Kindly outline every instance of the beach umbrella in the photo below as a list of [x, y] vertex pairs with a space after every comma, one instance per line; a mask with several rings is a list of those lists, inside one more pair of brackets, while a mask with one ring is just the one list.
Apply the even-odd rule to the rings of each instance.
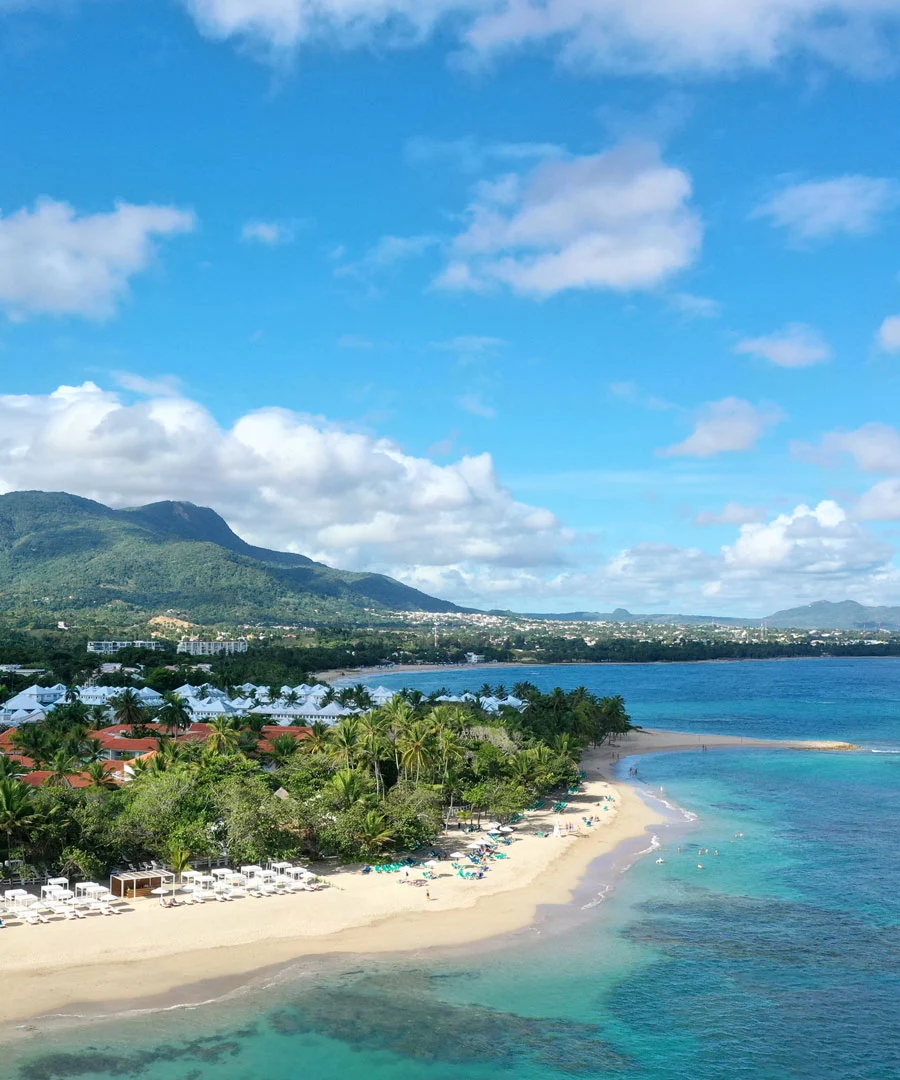
[[473, 841], [466, 845], [468, 849], [479, 849], [484, 846], [485, 841]]
[[459, 859], [465, 857], [464, 853], [459, 851], [450, 853], [450, 859]]
[[499, 830], [499, 832], [505, 834], [509, 834], [514, 832], [513, 828], [509, 826], [502, 826]]
[[485, 830], [491, 830], [500, 828], [500, 823], [495, 821], [490, 822], [486, 823], [481, 827]]
[[422, 864], [424, 867], [433, 868], [439, 865], [437, 861], [433, 860], [428, 860]]

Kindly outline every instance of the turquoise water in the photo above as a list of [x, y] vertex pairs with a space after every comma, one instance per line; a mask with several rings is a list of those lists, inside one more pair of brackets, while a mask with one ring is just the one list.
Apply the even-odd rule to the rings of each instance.
[[[752, 664], [534, 669], [532, 682], [624, 692], [635, 718], [644, 724], [737, 734], [851, 739], [867, 748], [853, 754], [744, 750], [652, 755], [637, 760], [644, 787], [697, 813], [697, 821], [659, 830], [660, 854], [638, 860], [623, 877], [595, 867], [569, 909], [544, 911], [534, 926], [509, 938], [449, 954], [401, 959], [343, 958], [324, 970], [299, 966], [265, 990], [252, 990], [202, 1008], [119, 1018], [8, 1047], [0, 1071], [3, 1080], [139, 1076], [154, 1080], [322, 1080], [338, 1076], [351, 1080], [477, 1080], [502, 1074], [516, 1080], [604, 1077], [643, 1080], [896, 1080], [900, 1075], [900, 1043], [895, 1030], [900, 987], [900, 660], [756, 662]], [[398, 678], [393, 684], [470, 686], [469, 672]], [[488, 679], [509, 685], [524, 673], [491, 670]]]

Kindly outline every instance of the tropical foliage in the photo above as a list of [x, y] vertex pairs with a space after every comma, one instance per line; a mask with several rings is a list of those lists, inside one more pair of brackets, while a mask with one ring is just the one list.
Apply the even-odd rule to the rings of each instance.
[[[408, 691], [384, 705], [348, 716], [331, 728], [316, 723], [302, 740], [289, 733], [263, 740], [258, 717], [212, 720], [204, 742], [177, 738], [184, 722], [178, 698], [168, 697], [154, 722], [127, 691], [113, 706], [115, 714], [156, 739], [157, 753], [133, 763], [131, 781], [117, 787], [101, 764], [88, 713], [75, 705], [60, 706], [46, 721], [22, 726], [14, 736], [17, 751], [50, 773], [43, 786], [35, 788], [21, 781], [22, 766], [9, 757], [0, 771], [0, 828], [4, 859], [13, 858], [48, 871], [88, 865], [96, 875], [117, 864], [153, 859], [186, 866], [191, 858], [224, 857], [236, 864], [281, 857], [336, 855], [346, 860], [374, 859], [393, 850], [410, 850], [433, 842], [448, 819], [486, 816], [508, 821], [540, 796], [577, 780], [579, 759], [584, 746], [628, 729], [629, 720], [621, 697], [598, 698], [584, 689], [543, 694], [527, 682], [512, 688], [526, 706], [487, 713], [477, 701], [451, 705]], [[74, 788], [70, 780], [76, 773], [88, 784]]]

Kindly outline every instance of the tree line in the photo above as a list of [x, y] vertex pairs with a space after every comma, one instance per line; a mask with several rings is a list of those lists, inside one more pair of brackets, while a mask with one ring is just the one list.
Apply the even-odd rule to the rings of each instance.
[[[482, 816], [510, 821], [541, 797], [579, 782], [579, 760], [585, 747], [629, 730], [630, 722], [622, 697], [599, 698], [585, 689], [544, 694], [526, 682], [512, 688], [528, 705], [522, 712], [507, 706], [492, 714], [476, 703], [447, 704], [413, 690], [400, 693], [388, 704], [345, 717], [334, 728], [315, 722], [304, 739], [285, 733], [263, 740], [264, 716], [212, 720], [204, 742], [177, 739], [187, 720], [175, 695], [168, 698], [154, 720], [126, 690], [112, 711], [136, 733], [155, 736], [156, 753], [132, 764], [133, 780], [119, 786], [102, 766], [96, 734], [98, 718], [76, 702], [61, 706], [43, 721], [21, 727], [15, 733], [15, 748], [51, 773], [42, 787], [23, 783], [24, 766], [11, 757], [0, 757], [0, 827], [6, 876], [12, 864], [88, 878], [104, 876], [112, 867], [154, 859], [181, 870], [194, 858], [223, 857], [236, 865], [273, 859], [336, 855], [347, 861], [375, 859], [391, 851], [415, 849], [434, 842], [448, 819]], [[87, 787], [72, 787], [70, 777], [77, 772], [87, 778]]]

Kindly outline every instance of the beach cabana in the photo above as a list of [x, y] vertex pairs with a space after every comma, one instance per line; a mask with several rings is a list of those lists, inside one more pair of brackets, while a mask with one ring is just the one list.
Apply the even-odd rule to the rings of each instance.
[[[176, 876], [170, 871], [159, 869], [145, 871], [125, 871], [111, 875], [108, 893], [115, 897], [125, 898], [151, 895], [154, 889], [164, 885], [173, 886]], [[108, 892], [105, 888], [94, 883], [82, 883], [76, 886], [76, 897], [81, 896], [91, 899], [97, 899], [100, 894]], [[85, 887], [89, 885], [93, 888], [89, 890]]]

